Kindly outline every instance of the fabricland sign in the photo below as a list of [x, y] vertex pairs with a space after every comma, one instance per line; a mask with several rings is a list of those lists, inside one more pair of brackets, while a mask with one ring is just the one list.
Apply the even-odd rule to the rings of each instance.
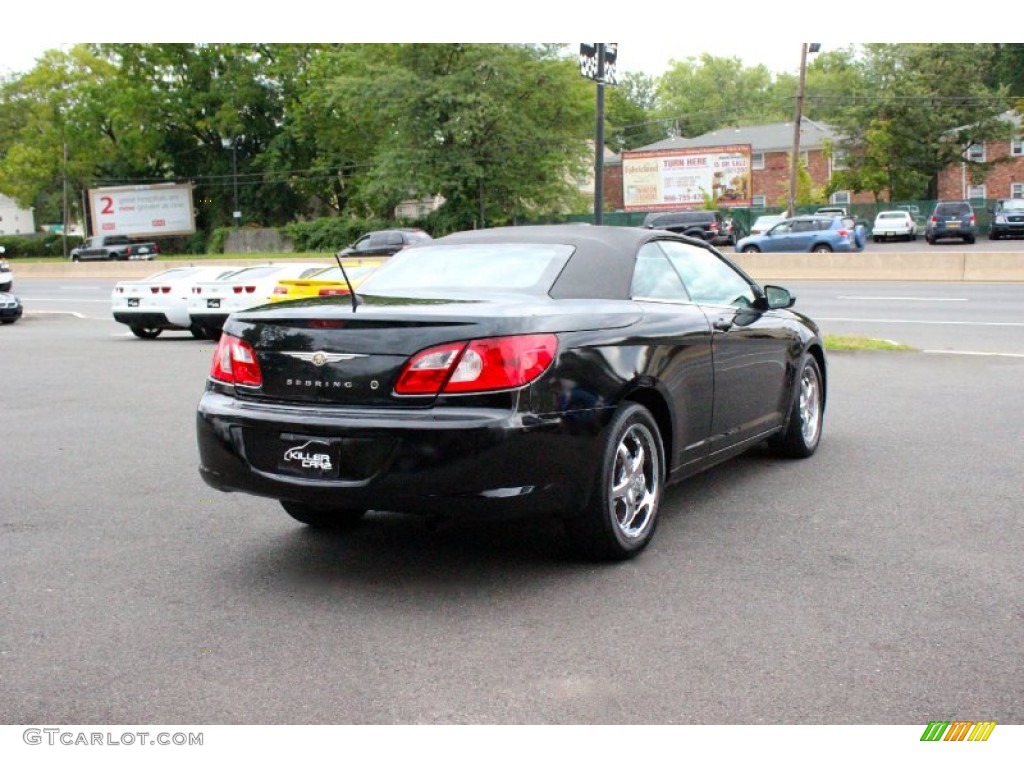
[[623, 185], [624, 211], [652, 211], [702, 207], [711, 201], [716, 208], [750, 206], [752, 202], [751, 163], [751, 144], [739, 145], [727, 145], [705, 148], [652, 150], [622, 153]]
[[156, 237], [193, 234], [196, 230], [191, 185], [183, 184], [161, 184], [98, 188], [89, 191], [92, 227], [92, 233], [96, 235], [122, 235], [132, 237]]

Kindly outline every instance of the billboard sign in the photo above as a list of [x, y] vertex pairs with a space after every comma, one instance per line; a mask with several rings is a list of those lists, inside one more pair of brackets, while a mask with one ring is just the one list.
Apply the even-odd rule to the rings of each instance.
[[193, 234], [196, 230], [191, 184], [159, 184], [100, 188], [89, 190], [91, 214], [92, 233], [96, 235], [122, 235], [132, 237], [156, 237]]
[[719, 208], [750, 206], [752, 202], [751, 161], [751, 144], [698, 148], [622, 152], [624, 211], [654, 211], [704, 207], [709, 201]]

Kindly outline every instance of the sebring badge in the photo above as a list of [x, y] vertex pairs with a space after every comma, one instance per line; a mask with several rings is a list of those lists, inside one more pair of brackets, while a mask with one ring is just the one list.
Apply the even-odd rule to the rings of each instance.
[[294, 358], [313, 363], [316, 367], [321, 367], [329, 363], [346, 361], [368, 356], [364, 354], [331, 353], [320, 351], [314, 352], [283, 352], [284, 355]]

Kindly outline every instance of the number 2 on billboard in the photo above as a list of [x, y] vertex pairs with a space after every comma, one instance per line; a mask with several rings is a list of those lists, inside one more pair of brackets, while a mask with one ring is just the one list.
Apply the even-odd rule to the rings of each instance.
[[113, 214], [114, 212], [113, 201], [112, 197], [104, 196], [100, 198], [103, 204], [101, 211], [102, 214]]

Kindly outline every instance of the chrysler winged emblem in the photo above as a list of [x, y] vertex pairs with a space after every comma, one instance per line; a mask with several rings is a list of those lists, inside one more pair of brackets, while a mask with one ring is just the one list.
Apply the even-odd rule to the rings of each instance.
[[337, 353], [332, 353], [321, 351], [313, 352], [287, 352], [281, 353], [287, 356], [309, 362], [318, 367], [322, 367], [328, 363], [347, 361], [368, 356], [363, 354]]

